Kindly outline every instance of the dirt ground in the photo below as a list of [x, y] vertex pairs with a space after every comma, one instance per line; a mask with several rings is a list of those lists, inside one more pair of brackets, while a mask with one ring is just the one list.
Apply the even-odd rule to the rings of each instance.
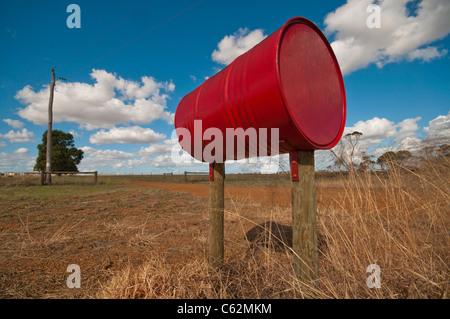
[[[290, 188], [286, 187], [279, 187], [275, 188], [271, 187], [231, 187], [227, 186], [225, 189], [225, 198], [235, 201], [243, 202], [243, 201], [265, 205], [288, 207], [290, 206]], [[148, 188], [165, 189], [173, 192], [184, 193], [188, 193], [198, 198], [207, 198], [209, 195], [209, 186], [202, 184], [189, 184], [171, 183], [157, 182], [135, 181], [132, 184], [142, 187]]]
[[[27, 197], [2, 200], [0, 214], [0, 298], [92, 298], [114, 274], [128, 266], [137, 266], [155, 254], [173, 264], [180, 263], [195, 256], [207, 256], [208, 216], [208, 186], [200, 184], [161, 183], [141, 181], [128, 181], [126, 185], [93, 193], [43, 197]], [[229, 211], [225, 227], [227, 241], [244, 244], [246, 232], [257, 224], [267, 222], [267, 215], [262, 212], [279, 205], [286, 207], [290, 206], [290, 192], [288, 188], [270, 189], [262, 187], [226, 187], [226, 207]], [[81, 289], [69, 289], [66, 283], [69, 273], [65, 271], [70, 264], [79, 265], [81, 270]], [[242, 219], [232, 215], [236, 211], [246, 216]], [[286, 210], [285, 220], [289, 222], [290, 214]], [[37, 188], [29, 188], [32, 193]]]
[[[244, 202], [268, 206], [272, 208], [276, 207], [291, 208], [291, 189], [288, 187], [241, 187], [225, 186], [225, 198], [237, 202]], [[133, 181], [132, 184], [140, 187], [162, 189], [180, 193], [187, 193], [199, 198], [207, 198], [209, 195], [209, 186], [202, 184], [193, 184], [171, 183], [159, 182], [137, 181]], [[317, 187], [317, 198], [324, 201], [329, 200], [330, 197], [335, 197], [340, 195], [339, 189], [330, 187], [325, 188], [321, 187]]]

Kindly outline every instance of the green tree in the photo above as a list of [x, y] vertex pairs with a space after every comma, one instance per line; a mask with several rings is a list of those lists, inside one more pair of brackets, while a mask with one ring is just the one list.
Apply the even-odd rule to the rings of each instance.
[[[52, 148], [51, 165], [52, 171], [78, 171], [77, 165], [82, 161], [84, 152], [82, 150], [75, 148], [72, 134], [57, 130], [52, 130]], [[44, 171], [46, 166], [46, 155], [47, 135], [47, 131], [45, 131], [42, 138], [42, 143], [37, 146], [39, 152], [34, 169], [36, 171]]]

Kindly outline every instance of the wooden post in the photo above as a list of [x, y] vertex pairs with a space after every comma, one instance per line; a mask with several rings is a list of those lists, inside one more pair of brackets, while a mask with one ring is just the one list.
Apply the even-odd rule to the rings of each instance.
[[52, 72], [52, 79], [50, 87], [50, 95], [48, 109], [48, 125], [47, 134], [46, 157], [46, 166], [45, 171], [47, 172], [46, 175], [46, 182], [49, 186], [52, 183], [51, 178], [51, 161], [52, 139], [52, 117], [53, 99], [55, 83], [55, 75], [53, 67], [51, 70]]
[[210, 191], [209, 197], [210, 205], [209, 240], [209, 259], [210, 267], [215, 270], [219, 269], [223, 262], [224, 254], [224, 187], [225, 167], [225, 163], [210, 163], [210, 185], [209, 187]]
[[[290, 153], [291, 170], [292, 180], [292, 189], [291, 196], [292, 204], [294, 267], [294, 271], [296, 278], [303, 282], [307, 282], [315, 287], [318, 274], [318, 254], [316, 224], [316, 201], [314, 167], [314, 151], [298, 151]], [[298, 173], [296, 178], [296, 168]]]
[[98, 173], [96, 170], [94, 173], [94, 181], [96, 185], [98, 182]]
[[184, 175], [184, 182], [187, 183], [187, 173], [185, 170]]
[[41, 186], [45, 184], [45, 173], [46, 172], [42, 171], [40, 173], [40, 182]]

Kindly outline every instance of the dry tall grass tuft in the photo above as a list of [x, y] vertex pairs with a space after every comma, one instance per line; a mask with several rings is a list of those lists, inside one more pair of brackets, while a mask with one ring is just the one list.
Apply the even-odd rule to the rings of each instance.
[[[325, 179], [317, 182], [318, 195], [319, 275], [317, 289], [306, 283], [297, 282], [293, 277], [292, 262], [290, 215], [289, 208], [272, 208], [263, 216], [257, 217], [248, 213], [249, 209], [233, 202], [228, 205], [231, 209], [225, 212], [226, 261], [221, 273], [213, 273], [209, 270], [206, 255], [197, 255], [183, 263], [170, 264], [162, 255], [153, 254], [146, 263], [138, 267], [129, 266], [114, 276], [111, 281], [104, 285], [96, 297], [103, 298], [294, 298], [296, 289], [302, 297], [327, 298], [446, 298], [449, 279], [449, 252], [450, 166], [447, 158], [424, 160], [415, 168], [407, 168], [391, 162], [387, 170], [378, 172], [352, 172], [333, 180], [330, 186]], [[366, 267], [376, 263], [381, 269], [381, 288], [368, 288]]]
[[[446, 297], [449, 277], [449, 256], [448, 252], [449, 234], [450, 166], [447, 158], [431, 158], [422, 160], [419, 166], [413, 169], [391, 162], [386, 172], [352, 172], [342, 181], [342, 191], [330, 201], [319, 203], [318, 210], [319, 233], [325, 236], [328, 245], [327, 251], [321, 254], [320, 277], [321, 291], [334, 298], [437, 298]], [[381, 289], [368, 289], [366, 269], [369, 264], [377, 264], [381, 271]]]

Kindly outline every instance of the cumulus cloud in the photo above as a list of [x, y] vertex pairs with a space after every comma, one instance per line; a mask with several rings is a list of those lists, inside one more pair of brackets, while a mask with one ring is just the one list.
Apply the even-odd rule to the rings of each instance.
[[7, 119], [3, 119], [4, 122], [7, 123], [7, 124], [15, 129], [19, 129], [23, 128], [24, 124], [24, 123], [18, 120]]
[[[147, 124], [159, 119], [166, 120], [169, 124], [173, 122], [173, 114], [167, 110], [168, 94], [174, 91], [175, 85], [171, 82], [160, 82], [149, 76], [142, 77], [140, 82], [126, 80], [112, 73], [94, 69], [90, 76], [96, 81], [93, 85], [79, 82], [71, 83], [57, 82], [55, 91], [53, 113], [53, 119], [55, 123], [65, 121], [79, 123], [81, 128], [91, 130], [101, 128], [112, 128], [118, 124]], [[18, 112], [19, 116], [36, 124], [42, 125], [47, 123], [48, 110], [48, 86], [36, 92], [31, 86], [26, 86], [16, 94], [15, 98], [26, 106]]]
[[232, 35], [228, 35], [223, 38], [218, 44], [218, 49], [213, 51], [212, 56], [213, 61], [222, 64], [227, 65], [231, 63], [235, 58], [251, 49], [252, 48], [266, 37], [263, 33], [263, 29], [258, 29], [251, 31], [247, 28], [241, 28]]
[[364, 152], [369, 146], [376, 145], [389, 140], [392, 145], [399, 149], [412, 149], [418, 146], [420, 140], [417, 136], [419, 128], [418, 122], [422, 117], [410, 118], [406, 119], [396, 124], [392, 121], [385, 118], [375, 117], [366, 121], [358, 121], [354, 126], [345, 128], [343, 135], [357, 131], [363, 134], [360, 139]]
[[426, 47], [428, 48], [421, 49], [417, 49], [410, 52], [409, 52], [407, 57], [409, 61], [420, 60], [424, 62], [428, 62], [433, 59], [440, 58], [444, 56], [448, 53], [448, 50], [444, 49], [443, 48], [440, 52], [436, 47]]
[[419, 129], [418, 122], [422, 117], [410, 118], [406, 119], [396, 124], [392, 121], [384, 118], [375, 117], [366, 121], [359, 121], [350, 127], [345, 127], [344, 135], [350, 133], [357, 131], [363, 134], [361, 137], [361, 141], [368, 145], [378, 144], [388, 139], [393, 138], [394, 143], [404, 143], [405, 139], [413, 140], [418, 140], [416, 137]]
[[428, 127], [424, 127], [424, 131], [428, 133], [428, 138], [443, 138], [450, 139], [450, 112], [446, 115], [441, 115], [430, 121], [429, 120], [429, 125]]
[[104, 150], [97, 149], [87, 146], [79, 148], [84, 151], [84, 158], [78, 166], [79, 170], [96, 170], [107, 169], [112, 166], [123, 161], [134, 157], [134, 153], [125, 152], [117, 150], [112, 150], [108, 149]]
[[29, 155], [29, 152], [25, 151], [27, 149], [19, 149], [11, 153], [0, 152], [0, 171], [5, 172], [17, 172], [30, 171], [33, 169], [35, 162], [35, 157]]
[[30, 151], [26, 148], [20, 148], [16, 150], [13, 152], [16, 154], [25, 154], [29, 152]]
[[153, 143], [157, 142], [167, 137], [163, 134], [158, 133], [149, 128], [144, 128], [137, 126], [133, 126], [131, 127], [124, 127], [114, 128], [108, 131], [102, 130], [90, 136], [90, 143], [98, 145], [111, 144], [119, 143], [122, 144], [132, 144]]
[[81, 137], [82, 135], [82, 133], [80, 134], [74, 130], [70, 130], [69, 133], [72, 134], [73, 137]]
[[445, 0], [423, 0], [418, 4], [414, 14], [406, 7], [411, 0], [383, 0], [377, 1], [381, 9], [380, 16], [381, 24], [380, 28], [368, 28], [367, 20], [371, 13], [366, 12], [368, 6], [373, 4], [374, 0], [349, 0], [345, 4], [330, 13], [325, 17], [326, 33], [330, 35], [335, 34], [335, 41], [331, 45], [338, 59], [343, 74], [348, 74], [355, 70], [363, 68], [374, 62], [380, 68], [388, 63], [400, 61], [406, 59], [410, 61], [419, 60], [426, 62], [447, 55], [447, 50], [441, 49], [435, 46], [429, 46], [432, 42], [444, 38], [450, 31], [450, 2]]
[[151, 164], [156, 167], [163, 168], [170, 168], [173, 170], [178, 167], [184, 167], [189, 170], [191, 169], [197, 171], [207, 171], [208, 165], [207, 163], [200, 162], [192, 157], [188, 153], [180, 151], [180, 154], [166, 155], [160, 155], [151, 160]]
[[388, 120], [384, 118], [375, 117], [366, 121], [358, 121], [354, 126], [350, 127], [345, 127], [344, 131], [344, 135], [350, 133], [357, 131], [363, 134], [361, 140], [366, 142], [368, 144], [376, 144], [382, 142], [385, 138], [390, 138], [396, 135], [397, 131], [394, 122]]
[[194, 160], [190, 155], [185, 152], [181, 152], [181, 148], [176, 140], [172, 139], [168, 139], [161, 143], [152, 145], [135, 152], [127, 152], [116, 150], [107, 149], [103, 150], [97, 149], [87, 146], [81, 148], [84, 152], [84, 158], [78, 166], [80, 170], [85, 170], [112, 171], [123, 173], [129, 170], [141, 169], [141, 171], [151, 170], [149, 168], [157, 168], [172, 171], [178, 167], [182, 167], [188, 170], [207, 170], [207, 164]]
[[112, 161], [129, 158], [133, 157], [132, 153], [125, 152], [117, 150], [101, 150], [97, 149], [87, 146], [79, 148], [85, 152], [83, 153], [93, 159], [100, 161], [100, 162], [105, 161]]
[[420, 117], [406, 119], [396, 125], [396, 129], [398, 129], [394, 141], [397, 145], [397, 149], [402, 150], [412, 150], [416, 149], [419, 145], [421, 140], [417, 137], [417, 133], [419, 129], [418, 122], [422, 118]]
[[171, 154], [172, 149], [178, 144], [178, 139], [167, 139], [169, 140], [165, 140], [161, 143], [151, 145], [147, 147], [141, 149], [138, 153], [138, 155], [145, 156], [149, 156], [153, 155], [162, 154], [166, 155]]
[[[418, 149], [422, 140], [418, 136], [419, 127], [418, 122], [422, 117], [410, 118], [396, 123], [385, 118], [375, 117], [365, 121], [359, 121], [350, 127], [345, 127], [344, 132], [344, 136], [341, 140], [342, 141], [333, 148], [334, 153], [350, 161], [350, 157], [353, 156], [353, 162], [358, 163], [362, 160], [362, 156], [366, 154], [371, 154], [376, 157], [380, 156], [387, 151], [408, 150], [412, 151]], [[317, 165], [322, 169], [326, 169], [332, 165], [335, 159], [330, 152], [321, 152], [320, 154], [316, 154], [316, 158], [320, 164]], [[350, 144], [345, 137], [345, 135], [357, 132], [362, 133], [352, 156]]]
[[23, 130], [17, 131], [12, 130], [5, 134], [0, 134], [0, 138], [6, 139], [10, 141], [12, 143], [19, 142], [23, 143], [27, 142], [31, 142], [33, 137], [34, 137], [34, 133], [24, 128]]

